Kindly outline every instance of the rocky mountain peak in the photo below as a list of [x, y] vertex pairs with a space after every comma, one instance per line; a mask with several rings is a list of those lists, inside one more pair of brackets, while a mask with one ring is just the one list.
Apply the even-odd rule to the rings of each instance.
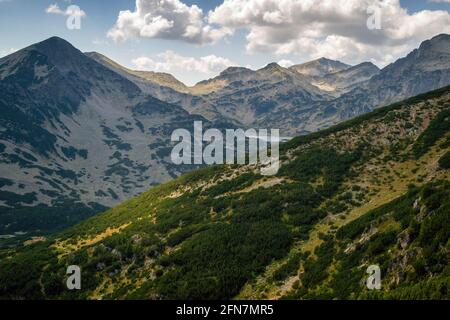
[[52, 37], [48, 39], [28, 47], [23, 50], [26, 52], [37, 52], [42, 55], [47, 57], [49, 63], [53, 64], [55, 66], [62, 72], [67, 72], [77, 70], [79, 70], [80, 66], [84, 64], [88, 63], [87, 59], [81, 51], [77, 49], [64, 39], [57, 37]]
[[155, 86], [160, 86], [165, 88], [169, 88], [179, 92], [187, 92], [187, 89], [186, 85], [177, 79], [171, 74], [151, 71], [142, 71], [132, 70], [123, 66], [111, 59], [100, 53], [96, 52], [86, 52], [85, 55], [90, 58], [128, 79], [136, 81], [142, 84], [148, 82]]
[[392, 72], [399, 74], [404, 72], [404, 70], [410, 70], [407, 72], [412, 72], [413, 69], [416, 72], [422, 72], [426, 71], [429, 72], [441, 70], [446, 70], [450, 69], [450, 35], [445, 34], [441, 34], [429, 40], [422, 42], [419, 48], [414, 50], [404, 58], [400, 59], [384, 68], [382, 71], [387, 77], [391, 77]]
[[351, 66], [346, 64], [339, 61], [328, 59], [323, 57], [318, 59], [302, 64], [291, 66], [289, 69], [301, 74], [311, 76], [317, 76], [322, 77], [326, 75], [344, 70], [350, 68]]
[[450, 35], [446, 34], [441, 34], [436, 36], [429, 40], [423, 41], [418, 50], [429, 50], [437, 52], [450, 53]]
[[271, 63], [270, 63], [263, 68], [261, 69], [264, 70], [286, 70], [278, 64], [279, 63], [273, 62]]
[[245, 73], [253, 73], [254, 71], [250, 69], [243, 67], [238, 67], [232, 66], [234, 67], [229, 67], [220, 73], [219, 77], [229, 77]]

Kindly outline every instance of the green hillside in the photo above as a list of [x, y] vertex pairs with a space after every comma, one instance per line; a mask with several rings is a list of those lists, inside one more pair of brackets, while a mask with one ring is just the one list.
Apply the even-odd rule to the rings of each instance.
[[[449, 170], [450, 130], [450, 86], [376, 111], [316, 134], [297, 138], [282, 146], [282, 165], [277, 177], [262, 177], [258, 168], [245, 166], [215, 166], [190, 173], [90, 219], [52, 238], [27, 242], [23, 247], [0, 252], [0, 298], [9, 299], [35, 298], [114, 299], [334, 299], [396, 298], [403, 299], [449, 298], [450, 175]], [[382, 291], [367, 291], [363, 282], [367, 265], [380, 265], [382, 272]], [[65, 287], [66, 269], [70, 265], [79, 265], [82, 270], [82, 291], [68, 291]]]

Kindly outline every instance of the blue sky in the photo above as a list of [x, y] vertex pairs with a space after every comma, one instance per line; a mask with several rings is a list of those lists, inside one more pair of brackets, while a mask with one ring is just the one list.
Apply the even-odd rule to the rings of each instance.
[[[228, 65], [239, 65], [256, 69], [274, 61], [287, 66], [293, 63], [301, 63], [324, 55], [352, 64], [368, 60], [383, 66], [404, 55], [424, 40], [439, 33], [449, 32], [450, 24], [449, 12], [450, 3], [443, 1], [437, 3], [427, 0], [388, 0], [390, 10], [381, 19], [381, 30], [366, 30], [365, 21], [367, 13], [360, 2], [373, 3], [378, 1], [360, 0], [351, 10], [335, 14], [347, 17], [342, 21], [332, 15], [339, 9], [324, 7], [340, 0], [302, 0], [306, 2], [314, 2], [315, 6], [306, 11], [297, 3], [301, 0], [292, 0], [293, 7], [282, 7], [274, 0], [220, 0], [165, 0], [187, 12], [185, 16], [175, 15], [166, 9], [153, 7], [157, 0], [137, 0], [149, 5], [141, 12], [135, 12], [136, 0], [0, 0], [0, 56], [55, 35], [64, 38], [83, 51], [98, 51], [128, 67], [169, 72], [190, 85], [196, 82], [216, 75]], [[140, 20], [146, 14], [153, 20], [150, 31], [132, 27], [116, 28], [122, 37], [107, 35], [118, 21], [119, 11], [130, 10], [131, 16], [123, 18], [129, 23]], [[69, 30], [66, 26], [67, 15], [62, 14], [71, 3], [79, 6], [87, 16], [81, 18], [81, 30]], [[210, 36], [209, 28], [197, 34], [195, 40], [180, 35], [189, 27], [185, 20], [186, 16], [198, 18], [196, 26], [209, 27], [218, 32], [219, 36]], [[58, 5], [61, 14], [47, 13], [45, 9], [54, 4]], [[198, 17], [194, 15], [193, 4], [202, 9], [202, 16]], [[318, 18], [316, 11], [323, 5], [324, 17]], [[214, 17], [208, 19], [208, 11], [216, 10]], [[266, 9], [274, 15], [268, 16], [263, 13]], [[170, 27], [161, 23], [170, 21]]]

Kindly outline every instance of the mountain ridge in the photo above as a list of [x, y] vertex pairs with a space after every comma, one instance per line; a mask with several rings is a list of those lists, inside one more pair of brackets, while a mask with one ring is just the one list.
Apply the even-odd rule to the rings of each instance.
[[348, 92], [329, 104], [343, 110], [339, 110], [339, 116], [345, 119], [383, 105], [387, 105], [399, 100], [403, 97], [412, 96], [448, 85], [450, 81], [450, 36], [444, 34], [432, 38], [423, 42], [419, 48], [414, 50], [405, 57], [400, 59], [384, 68], [376, 75], [360, 87]]
[[132, 70], [128, 68], [122, 66], [116, 62], [101, 54], [97, 52], [86, 52], [85, 55], [101, 63], [112, 66], [117, 70], [122, 70], [125, 72], [147, 80], [152, 81], [156, 84], [162, 86], [170, 88], [183, 93], [187, 92], [187, 86], [172, 75], [168, 73], [145, 71]]
[[337, 72], [342, 71], [351, 67], [351, 65], [346, 64], [339, 61], [328, 59], [323, 57], [318, 59], [314, 60], [301, 64], [291, 66], [289, 69], [293, 70], [301, 74], [309, 76], [317, 76], [321, 77]]
[[167, 103], [147, 95], [133, 82], [90, 58], [64, 40], [54, 37], [0, 59], [0, 113], [0, 165], [2, 173], [0, 196], [0, 234], [13, 240], [38, 234], [47, 233], [68, 226], [147, 189], [152, 186], [177, 176], [187, 168], [176, 167], [170, 162], [171, 132], [177, 128], [192, 129], [194, 121], [201, 120], [208, 126], [209, 122], [200, 116], [192, 116], [179, 106]]

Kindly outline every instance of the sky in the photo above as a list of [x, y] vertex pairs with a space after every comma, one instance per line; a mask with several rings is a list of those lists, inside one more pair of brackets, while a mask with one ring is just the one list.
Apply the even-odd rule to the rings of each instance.
[[84, 52], [98, 51], [128, 68], [171, 73], [188, 85], [213, 77], [229, 66], [241, 66], [257, 70], [274, 61], [285, 67], [323, 57], [337, 60], [354, 65], [369, 60], [382, 68], [418, 47], [421, 42], [441, 33], [450, 33], [450, 0], [94, 0], [0, 0], [0, 57], [53, 36], [62, 37]]

